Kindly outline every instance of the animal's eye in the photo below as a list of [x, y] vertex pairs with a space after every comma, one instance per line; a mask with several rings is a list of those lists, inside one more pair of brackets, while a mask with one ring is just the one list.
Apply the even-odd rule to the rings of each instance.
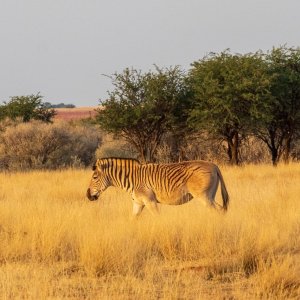
[[97, 179], [98, 175], [96, 173], [94, 176], [93, 174], [93, 179]]

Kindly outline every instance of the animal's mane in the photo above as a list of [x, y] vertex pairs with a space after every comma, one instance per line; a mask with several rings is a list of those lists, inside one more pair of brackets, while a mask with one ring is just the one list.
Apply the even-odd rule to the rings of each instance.
[[125, 160], [134, 161], [140, 164], [142, 163], [138, 160], [134, 158], [130, 158], [118, 157], [102, 157], [98, 159], [101, 160], [105, 160], [103, 159], [113, 160], [117, 160], [117, 159], [121, 160]]
[[103, 161], [107, 160], [108, 162], [111, 161], [118, 160], [127, 161], [131, 161], [135, 163], [140, 165], [141, 164], [139, 160], [133, 158], [129, 158], [115, 157], [102, 157], [98, 159], [97, 159], [95, 163], [93, 165], [92, 169], [95, 170], [96, 168], [97, 162], [99, 161]]

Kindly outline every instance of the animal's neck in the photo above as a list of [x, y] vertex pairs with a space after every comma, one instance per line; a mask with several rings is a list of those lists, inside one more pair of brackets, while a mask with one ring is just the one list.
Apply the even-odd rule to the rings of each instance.
[[127, 159], [123, 159], [113, 158], [115, 159], [110, 159], [108, 162], [106, 171], [108, 176], [110, 180], [111, 185], [117, 187], [121, 188], [129, 192], [133, 191], [134, 186], [136, 186], [138, 180], [138, 176], [137, 176], [140, 164], [139, 165], [138, 161]]

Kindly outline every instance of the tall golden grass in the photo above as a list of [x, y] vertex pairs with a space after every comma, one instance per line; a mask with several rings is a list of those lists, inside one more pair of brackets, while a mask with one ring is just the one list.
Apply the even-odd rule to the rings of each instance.
[[196, 201], [177, 207], [161, 206], [159, 217], [154, 218], [145, 210], [138, 221], [131, 221], [131, 203], [130, 196], [115, 188], [109, 188], [98, 202], [89, 202], [84, 196], [92, 171], [78, 170], [0, 174], [0, 299], [59, 299], [63, 298], [82, 299], [300, 299], [300, 164], [274, 167], [266, 166], [224, 167], [222, 171], [232, 200], [227, 214], [222, 214], [205, 207]]

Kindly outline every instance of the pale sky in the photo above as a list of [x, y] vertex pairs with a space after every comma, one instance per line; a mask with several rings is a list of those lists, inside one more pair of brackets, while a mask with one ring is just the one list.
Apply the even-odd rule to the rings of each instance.
[[228, 48], [233, 52], [243, 53], [254, 52], [260, 49], [265, 51], [284, 44], [296, 47], [300, 46], [300, 0], [140, 0], [0, 0], [0, 102], [9, 100], [10, 96], [35, 94], [39, 92], [44, 96], [44, 100], [53, 103], [72, 103], [77, 106], [98, 105], [100, 100], [107, 98], [107, 91], [112, 89], [110, 79], [100, 74], [110, 75], [116, 72], [122, 72], [127, 66], [147, 71], [156, 64], [160, 67], [167, 67], [179, 65], [185, 70], [189, 69], [191, 63], [201, 58], [210, 52], [219, 52]]

